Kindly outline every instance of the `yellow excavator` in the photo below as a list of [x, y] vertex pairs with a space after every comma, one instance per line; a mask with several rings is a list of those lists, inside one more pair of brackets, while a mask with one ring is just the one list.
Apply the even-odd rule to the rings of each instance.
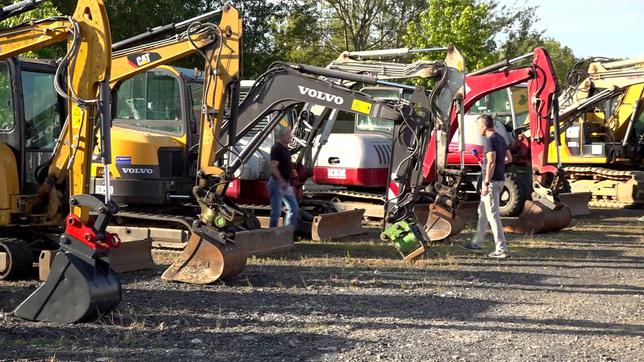
[[[579, 192], [592, 192], [590, 206], [611, 208], [644, 205], [644, 116], [641, 105], [644, 94], [644, 57], [617, 61], [594, 60], [589, 63], [587, 70], [576, 68], [569, 74], [570, 85], [560, 98], [561, 109], [559, 117], [563, 130], [560, 135], [561, 145], [561, 162], [572, 191]], [[557, 162], [551, 151], [549, 162]], [[550, 143], [550, 150], [555, 147], [554, 143]]]
[[[239, 14], [232, 8], [226, 7], [221, 10], [209, 12], [179, 23], [174, 23], [152, 29], [145, 33], [112, 45], [112, 68], [110, 80], [110, 89], [113, 93], [126, 81], [131, 79], [138, 80], [137, 75], [157, 66], [180, 59], [218, 44], [222, 30], [215, 24], [200, 22], [221, 13], [223, 18], [231, 17], [236, 19]], [[109, 226], [108, 230], [121, 235], [123, 243], [110, 254], [112, 269], [117, 273], [150, 268], [154, 266], [151, 253], [151, 240], [149, 228]], [[151, 142], [164, 150], [175, 142], [181, 142], [182, 137], [156, 137], [164, 142], [160, 144], [149, 139], [147, 132], [129, 132], [120, 127], [117, 119], [116, 126], [112, 130], [112, 151], [121, 155], [123, 140], [144, 139], [140, 144], [152, 146]], [[44, 250], [41, 254], [39, 262], [40, 277], [43, 281], [48, 274], [55, 250]], [[168, 38], [141, 45], [126, 47], [134, 42], [187, 27], [187, 30]], [[104, 184], [104, 165], [95, 158], [91, 165], [93, 174], [99, 173], [102, 184]], [[123, 172], [120, 164], [110, 166], [111, 181], [117, 184]], [[105, 188], [96, 190], [94, 176], [90, 180], [90, 193], [101, 195], [105, 193]], [[149, 149], [139, 149], [135, 157], [149, 157]], [[47, 174], [36, 172], [36, 179], [41, 183]], [[122, 203], [122, 199], [113, 197], [113, 185], [110, 192], [115, 203]], [[183, 180], [188, 188], [195, 180]], [[147, 187], [155, 187], [156, 183], [149, 183]], [[117, 161], [121, 162], [123, 157], [116, 157]]]
[[[60, 248], [55, 256], [49, 278], [16, 309], [13, 314], [23, 319], [69, 323], [94, 319], [114, 309], [121, 301], [121, 284], [109, 265], [108, 252], [119, 245], [119, 238], [105, 230], [117, 208], [110, 202], [109, 193], [105, 195], [105, 203], [88, 194], [89, 164], [97, 141], [96, 132], [99, 127], [103, 135], [99, 147], [99, 156], [106, 165], [111, 158], [109, 145], [110, 103], [109, 81], [111, 58], [111, 36], [106, 9], [102, 0], [79, 0], [73, 15], [34, 20], [0, 31], [0, 59], [13, 57], [25, 52], [61, 42], [67, 42], [67, 53], [62, 59], [54, 76], [55, 91], [65, 100], [68, 115], [65, 130], [54, 149], [53, 158], [46, 171], [46, 176], [35, 193], [26, 188], [28, 163], [36, 161], [31, 154], [41, 137], [54, 136], [48, 128], [34, 134], [28, 133], [39, 129], [33, 125], [39, 121], [40, 113], [30, 119], [30, 125], [23, 122], [21, 111], [26, 110], [33, 112], [35, 108], [25, 108], [29, 101], [27, 97], [46, 97], [50, 89], [31, 88], [34, 93], [20, 94], [33, 84], [25, 83], [26, 77], [22, 78], [22, 90], [12, 79], [16, 74], [9, 71], [4, 73], [3, 92], [8, 95], [6, 103], [16, 107], [2, 111], [2, 141], [0, 145], [0, 176], [4, 182], [0, 185], [0, 270], [2, 278], [9, 278], [31, 269], [36, 245], [52, 233], [58, 236], [57, 244]], [[4, 8], [2, 14], [16, 15], [37, 6], [41, 1], [22, 1]]]

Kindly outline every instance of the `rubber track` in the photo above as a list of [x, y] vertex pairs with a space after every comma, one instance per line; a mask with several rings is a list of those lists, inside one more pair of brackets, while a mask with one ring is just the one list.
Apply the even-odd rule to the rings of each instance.
[[322, 191], [305, 191], [304, 194], [305, 196], [313, 198], [320, 196], [327, 196], [325, 197], [334, 196], [341, 196], [353, 198], [358, 199], [375, 200], [380, 202], [385, 203], [385, 196], [381, 194], [364, 192], [353, 191], [347, 190], [326, 190]]
[[156, 221], [172, 223], [176, 224], [180, 224], [185, 227], [188, 231], [192, 231], [192, 223], [194, 222], [195, 218], [177, 215], [164, 214], [160, 214], [141, 212], [124, 211], [120, 211], [114, 216], [121, 217], [131, 219], [151, 221]]
[[636, 182], [636, 195], [635, 202], [627, 202], [616, 200], [616, 194], [613, 198], [607, 199], [602, 196], [593, 195], [589, 203], [589, 207], [606, 208], [622, 208], [644, 203], [644, 171], [634, 171], [614, 170], [600, 167], [582, 166], [567, 166], [564, 170], [567, 176], [573, 176], [573, 179], [591, 178], [598, 181], [607, 180], [622, 182], [628, 181], [632, 179]]

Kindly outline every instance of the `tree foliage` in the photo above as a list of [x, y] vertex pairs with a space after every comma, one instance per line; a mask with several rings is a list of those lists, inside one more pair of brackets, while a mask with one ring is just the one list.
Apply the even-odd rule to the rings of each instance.
[[[390, 48], [406, 46], [411, 48], [456, 45], [465, 56], [468, 69], [473, 70], [507, 57], [513, 57], [532, 50], [536, 46], [544, 46], [551, 52], [561, 82], [574, 60], [572, 51], [555, 40], [543, 37], [543, 31], [535, 29], [535, 7], [518, 6], [512, 7], [500, 6], [496, 0], [300, 0], [244, 0], [233, 3], [244, 15], [243, 77], [248, 78], [258, 77], [272, 62], [279, 60], [320, 65], [326, 65], [343, 51]], [[224, 0], [106, 0], [114, 43], [158, 26], [187, 19], [222, 6]], [[38, 9], [3, 22], [2, 26], [12, 26], [30, 18], [42, 18], [53, 15], [73, 13], [77, 0], [50, 0]], [[63, 55], [64, 45], [34, 52], [30, 55], [47, 58], [54, 58]], [[204, 61], [196, 56], [178, 62], [182, 66], [201, 67]], [[11, 4], [12, 0], [0, 0], [1, 5]]]
[[[35, 9], [16, 16], [12, 17], [0, 22], [0, 29], [4, 29], [16, 26], [32, 19], [41, 19], [53, 16], [61, 15], [61, 14], [51, 1], [46, 1]], [[31, 51], [21, 54], [21, 56], [36, 58], [43, 58], [50, 59], [58, 57], [64, 53], [64, 45], [60, 44], [54, 46]], [[5, 6], [14, 2], [10, 0], [0, 1], [0, 6]]]
[[343, 41], [329, 45], [344, 50], [367, 50], [388, 44], [384, 47], [398, 47], [401, 43], [401, 31], [409, 21], [414, 20], [425, 5], [425, 1], [411, 0], [388, 1], [384, 0], [327, 0], [322, 2], [329, 7], [324, 12], [329, 23], [336, 26], [330, 28], [334, 34], [333, 39]]

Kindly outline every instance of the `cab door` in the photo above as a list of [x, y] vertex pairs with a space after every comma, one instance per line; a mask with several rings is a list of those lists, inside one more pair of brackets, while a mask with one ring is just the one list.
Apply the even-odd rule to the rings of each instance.
[[54, 88], [54, 67], [49, 65], [24, 63], [21, 67], [20, 74], [21, 106], [24, 119], [23, 123], [24, 141], [25, 139], [23, 172], [24, 188], [25, 192], [30, 194], [36, 191], [40, 183], [36, 179], [36, 170], [42, 167], [47, 167], [47, 162], [51, 157], [57, 140], [60, 134], [64, 120], [64, 105]]

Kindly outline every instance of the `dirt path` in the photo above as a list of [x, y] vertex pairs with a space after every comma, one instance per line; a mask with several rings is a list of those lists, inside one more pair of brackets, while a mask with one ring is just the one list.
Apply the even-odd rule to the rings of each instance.
[[[165, 267], [143, 273], [122, 275], [124, 294], [119, 310], [98, 323], [68, 326], [25, 322], [11, 317], [8, 312], [37, 287], [37, 282], [0, 282], [0, 359], [113, 360], [324, 360], [363, 361], [386, 360], [457, 360], [478, 361], [491, 359], [516, 361], [553, 360], [634, 361], [644, 357], [644, 223], [637, 221], [643, 210], [595, 211], [593, 215], [575, 220], [573, 226], [561, 233], [530, 237], [509, 236], [511, 258], [500, 262], [471, 254], [456, 246], [435, 246], [430, 257], [411, 267], [403, 265], [389, 246], [376, 243], [377, 229], [359, 240], [334, 244], [301, 243], [296, 251], [275, 259], [252, 259], [244, 274], [229, 285], [197, 286], [161, 282], [159, 278]], [[157, 261], [166, 265], [173, 255], [157, 254]], [[453, 240], [455, 244], [472, 236], [467, 231]]]

